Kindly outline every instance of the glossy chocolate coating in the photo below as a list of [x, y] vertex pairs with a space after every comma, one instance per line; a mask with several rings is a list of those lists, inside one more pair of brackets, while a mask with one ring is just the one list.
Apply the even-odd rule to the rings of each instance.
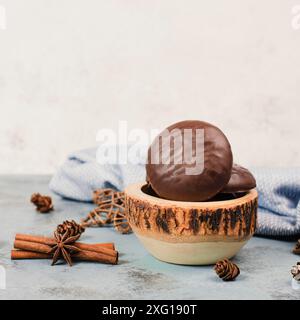
[[[230, 145], [226, 137], [220, 129], [206, 122], [192, 120], [190, 121], [184, 121], [174, 124], [167, 128], [170, 132], [175, 128], [179, 134], [184, 132], [184, 129], [192, 129], [192, 142], [185, 146], [189, 152], [192, 152], [193, 156], [197, 155], [198, 163], [202, 161], [203, 169], [199, 174], [188, 174], [186, 169], [195, 168], [195, 162], [189, 163], [183, 159], [182, 163], [178, 164], [175, 159], [182, 158], [183, 147], [175, 146], [175, 143], [171, 143], [169, 159], [170, 159], [170, 164], [161, 163], [157, 164], [151, 162], [151, 150], [159, 150], [159, 155], [165, 157], [162, 152], [162, 147], [157, 148], [161, 140], [158, 135], [148, 150], [148, 162], [146, 166], [147, 178], [153, 189], [161, 198], [180, 201], [204, 201], [209, 199], [223, 189], [230, 179], [233, 159]], [[199, 144], [196, 134], [197, 129], [204, 129], [204, 156], [199, 157], [195, 146]]]
[[239, 165], [235, 164], [234, 164], [232, 168], [231, 176], [229, 181], [228, 183], [221, 192], [222, 193], [234, 193], [245, 192], [250, 190], [256, 187], [256, 181], [254, 177], [249, 170]]

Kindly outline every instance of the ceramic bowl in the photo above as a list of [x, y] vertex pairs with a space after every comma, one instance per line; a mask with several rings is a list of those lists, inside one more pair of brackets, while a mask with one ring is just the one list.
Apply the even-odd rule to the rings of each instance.
[[171, 263], [189, 265], [202, 265], [213, 264], [221, 259], [233, 257], [247, 242], [253, 235], [255, 231], [257, 218], [257, 208], [258, 192], [253, 189], [237, 198], [225, 200], [202, 202], [188, 202], [164, 200], [150, 193], [145, 183], [129, 185], [125, 190], [125, 198], [127, 217], [129, 223], [136, 235], [148, 251], [155, 257], [160, 260]]

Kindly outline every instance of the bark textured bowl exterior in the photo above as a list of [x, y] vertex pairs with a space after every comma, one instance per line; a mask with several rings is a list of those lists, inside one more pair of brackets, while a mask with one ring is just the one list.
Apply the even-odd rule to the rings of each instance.
[[125, 202], [128, 222], [136, 235], [150, 253], [155, 257], [163, 261], [176, 264], [197, 265], [213, 264], [221, 259], [233, 257], [246, 243], [253, 235], [255, 231], [257, 218], [257, 205], [258, 195], [256, 189], [251, 190], [243, 196], [237, 199], [211, 202], [186, 202], [166, 200], [148, 194], [142, 191], [143, 183], [128, 186], [125, 191]]

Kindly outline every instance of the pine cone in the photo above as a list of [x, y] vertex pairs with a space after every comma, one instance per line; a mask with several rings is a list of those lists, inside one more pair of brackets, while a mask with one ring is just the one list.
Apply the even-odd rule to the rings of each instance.
[[231, 281], [235, 279], [240, 273], [238, 266], [227, 259], [223, 259], [225, 260], [218, 261], [215, 266], [214, 269], [219, 277], [224, 281]]
[[293, 253], [296, 254], [300, 254], [300, 239], [299, 239], [296, 244], [293, 250]]
[[67, 232], [69, 233], [69, 237], [80, 235], [85, 231], [85, 228], [74, 221], [75, 220], [70, 221], [66, 220], [61, 225], [60, 223], [57, 227], [57, 232], [62, 235], [66, 233]]
[[52, 200], [51, 197], [47, 196], [40, 195], [39, 193], [33, 193], [31, 197], [31, 202], [36, 205], [36, 209], [40, 212], [42, 213], [46, 213], [52, 210], [53, 210]]
[[300, 281], [300, 262], [297, 262], [297, 265], [292, 267], [291, 271], [291, 275], [292, 274], [294, 279], [298, 281]]

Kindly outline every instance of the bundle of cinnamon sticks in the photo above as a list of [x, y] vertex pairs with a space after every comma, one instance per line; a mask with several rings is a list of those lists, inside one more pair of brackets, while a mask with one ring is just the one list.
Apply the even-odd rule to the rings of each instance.
[[[41, 236], [37, 236], [22, 234], [17, 234], [15, 238], [14, 245], [14, 250], [11, 251], [11, 260], [26, 259], [52, 259], [54, 255], [50, 253], [52, 248], [57, 244], [54, 238], [45, 237]], [[118, 264], [118, 251], [116, 251], [113, 243], [103, 243], [89, 244], [78, 242], [72, 244], [80, 250], [72, 255], [72, 259], [76, 260], [85, 261], [90, 261], [102, 263], [113, 264]]]

